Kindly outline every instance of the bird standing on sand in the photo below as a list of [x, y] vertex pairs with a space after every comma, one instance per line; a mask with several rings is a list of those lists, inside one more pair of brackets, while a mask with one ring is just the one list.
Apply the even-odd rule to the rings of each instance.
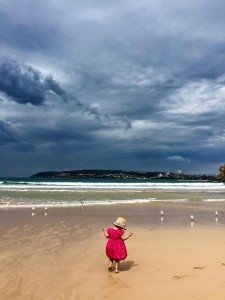
[[195, 219], [193, 215], [190, 216], [191, 222], [191, 227], [194, 227], [195, 223]]
[[161, 216], [164, 216], [164, 212], [165, 211], [161, 210]]
[[36, 210], [35, 207], [32, 207], [32, 211], [35, 211]]
[[217, 218], [218, 214], [218, 211], [215, 211], [215, 215]]
[[45, 207], [45, 210], [48, 211], [48, 207]]

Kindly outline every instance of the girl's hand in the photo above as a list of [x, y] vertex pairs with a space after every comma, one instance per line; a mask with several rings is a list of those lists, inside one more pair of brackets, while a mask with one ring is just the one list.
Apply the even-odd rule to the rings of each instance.
[[129, 236], [132, 236], [133, 234], [134, 233], [130, 233]]
[[106, 229], [104, 228], [102, 228], [102, 230], [104, 234], [105, 237], [108, 238], [109, 238], [109, 235]]

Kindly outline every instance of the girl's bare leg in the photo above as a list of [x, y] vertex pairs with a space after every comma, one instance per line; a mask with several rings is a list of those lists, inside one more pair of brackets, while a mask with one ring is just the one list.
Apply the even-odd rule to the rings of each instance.
[[113, 266], [113, 260], [109, 259], [109, 265], [108, 270], [111, 271]]
[[115, 273], [119, 273], [119, 261], [115, 261]]

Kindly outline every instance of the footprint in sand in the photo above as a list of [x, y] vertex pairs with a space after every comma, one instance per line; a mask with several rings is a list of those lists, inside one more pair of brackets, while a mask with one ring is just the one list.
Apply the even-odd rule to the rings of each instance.
[[173, 276], [174, 279], [181, 279], [185, 277], [189, 277], [184, 275], [178, 275], [180, 276], [176, 275], [178, 276]]
[[[179, 280], [177, 279], [181, 279], [187, 277], [196, 277], [196, 275], [176, 275], [178, 276], [173, 276], [173, 278]], [[196, 270], [202, 270], [206, 267], [202, 266], [197, 266], [192, 269]]]
[[196, 270], [202, 270], [206, 267], [201, 266], [197, 266], [192, 269]]
[[196, 277], [200, 275], [175, 275], [177, 276], [173, 276], [173, 278], [178, 280], [181, 279], [188, 277]]

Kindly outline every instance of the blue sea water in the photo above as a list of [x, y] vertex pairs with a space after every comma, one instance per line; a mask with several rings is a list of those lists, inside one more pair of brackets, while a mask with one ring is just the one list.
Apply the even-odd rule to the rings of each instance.
[[[38, 206], [73, 206], [101, 204], [130, 203], [142, 203], [146, 202], [168, 200], [160, 198], [160, 193], [171, 192], [176, 193], [180, 195], [173, 198], [169, 201], [189, 201], [192, 199], [180, 197], [183, 191], [188, 192], [203, 193], [202, 201], [225, 201], [225, 184], [219, 182], [197, 181], [171, 180], [113, 180], [109, 179], [101, 180], [68, 180], [56, 179], [0, 178], [0, 208]], [[158, 191], [159, 197], [156, 196]]]

